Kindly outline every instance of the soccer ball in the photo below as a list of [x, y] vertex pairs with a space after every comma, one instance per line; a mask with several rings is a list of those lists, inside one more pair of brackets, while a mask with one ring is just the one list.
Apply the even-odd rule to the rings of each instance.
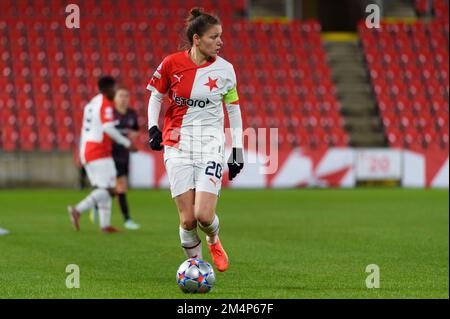
[[194, 258], [190, 258], [182, 263], [178, 269], [176, 277], [177, 283], [181, 290], [186, 293], [205, 293], [209, 292], [212, 288], [215, 282], [215, 275], [214, 271], [212, 267], [209, 263], [199, 259]]

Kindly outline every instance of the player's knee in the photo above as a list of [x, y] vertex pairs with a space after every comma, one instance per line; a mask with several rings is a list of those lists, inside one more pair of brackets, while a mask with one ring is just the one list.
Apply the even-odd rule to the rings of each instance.
[[96, 201], [102, 201], [109, 198], [110, 196], [108, 191], [106, 188], [102, 188], [98, 187], [94, 189], [91, 194], [92, 194]]
[[120, 178], [117, 180], [116, 191], [118, 193], [126, 193], [127, 191], [127, 182]]
[[114, 197], [116, 194], [117, 193], [115, 188], [108, 188], [107, 190], [109, 194], [110, 197]]
[[206, 209], [200, 210], [202, 209], [197, 210], [196, 208], [195, 213], [196, 219], [200, 224], [205, 225], [209, 225], [213, 222], [215, 215], [213, 210], [204, 208]]
[[197, 227], [197, 220], [194, 218], [181, 218], [180, 221], [180, 225], [183, 229], [187, 230], [191, 230]]
[[109, 191], [108, 193], [108, 189], [102, 188], [97, 188], [91, 193], [96, 202], [97, 205], [100, 206], [110, 205], [111, 201], [111, 197]]
[[211, 201], [207, 200], [201, 200], [196, 202], [194, 206], [194, 214], [198, 222], [199, 222], [203, 225], [208, 225], [212, 223], [214, 219], [215, 215], [215, 203]]

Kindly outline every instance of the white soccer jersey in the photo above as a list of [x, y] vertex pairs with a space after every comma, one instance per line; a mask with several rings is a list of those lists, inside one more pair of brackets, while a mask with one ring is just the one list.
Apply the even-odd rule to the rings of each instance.
[[236, 89], [236, 76], [232, 64], [220, 57], [214, 58], [202, 65], [198, 66], [190, 59], [188, 50], [167, 56], [159, 66], [148, 84], [146, 89], [163, 94], [168, 94], [170, 105], [165, 114], [163, 132], [163, 145], [175, 147], [180, 151], [192, 154], [211, 154], [223, 155], [225, 140], [223, 103], [240, 105]]
[[84, 108], [83, 121], [80, 140], [80, 159], [82, 164], [84, 164], [102, 158], [112, 157], [112, 142], [109, 136], [104, 133], [103, 126], [105, 123], [114, 122], [114, 109], [111, 102], [101, 94], [97, 94]]

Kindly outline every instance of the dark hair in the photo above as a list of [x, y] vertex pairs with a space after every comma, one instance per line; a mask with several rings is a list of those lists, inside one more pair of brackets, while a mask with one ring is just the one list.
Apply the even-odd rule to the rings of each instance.
[[196, 7], [191, 9], [188, 17], [186, 20], [186, 36], [188, 41], [191, 47], [193, 44], [193, 35], [197, 34], [201, 36], [208, 30], [210, 26], [215, 25], [221, 24], [221, 23], [218, 17], [210, 14], [203, 11], [203, 8]]
[[116, 82], [114, 78], [110, 76], [104, 76], [100, 78], [97, 83], [98, 85], [98, 87], [101, 92], [110, 87], [112, 87], [114, 86]]

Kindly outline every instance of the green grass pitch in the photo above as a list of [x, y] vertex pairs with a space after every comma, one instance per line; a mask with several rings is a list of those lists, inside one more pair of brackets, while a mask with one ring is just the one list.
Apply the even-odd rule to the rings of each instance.
[[[448, 190], [372, 189], [344, 190], [307, 189], [287, 190], [224, 190], [219, 201], [218, 210], [221, 222], [221, 239], [230, 257], [230, 269], [225, 273], [217, 273], [216, 285], [211, 293], [204, 295], [184, 295], [175, 283], [176, 268], [185, 258], [179, 245], [178, 230], [178, 214], [167, 190], [132, 190], [129, 195], [132, 216], [143, 226], [141, 231], [125, 231], [111, 235], [101, 234], [96, 226], [90, 224], [87, 214], [82, 216], [80, 233], [72, 231], [65, 205], [79, 201], [88, 191], [52, 190], [0, 190], [0, 226], [11, 230], [11, 235], [0, 236], [0, 298], [449, 298], [449, 219]], [[380, 289], [367, 289], [365, 285], [365, 266], [376, 263], [380, 268]], [[64, 270], [68, 264], [77, 264], [80, 268], [80, 289], [68, 289], [65, 285], [67, 274]], [[120, 213], [115, 203], [113, 213], [113, 224], [123, 229]], [[204, 243], [204, 256], [207, 261], [212, 261]]]

